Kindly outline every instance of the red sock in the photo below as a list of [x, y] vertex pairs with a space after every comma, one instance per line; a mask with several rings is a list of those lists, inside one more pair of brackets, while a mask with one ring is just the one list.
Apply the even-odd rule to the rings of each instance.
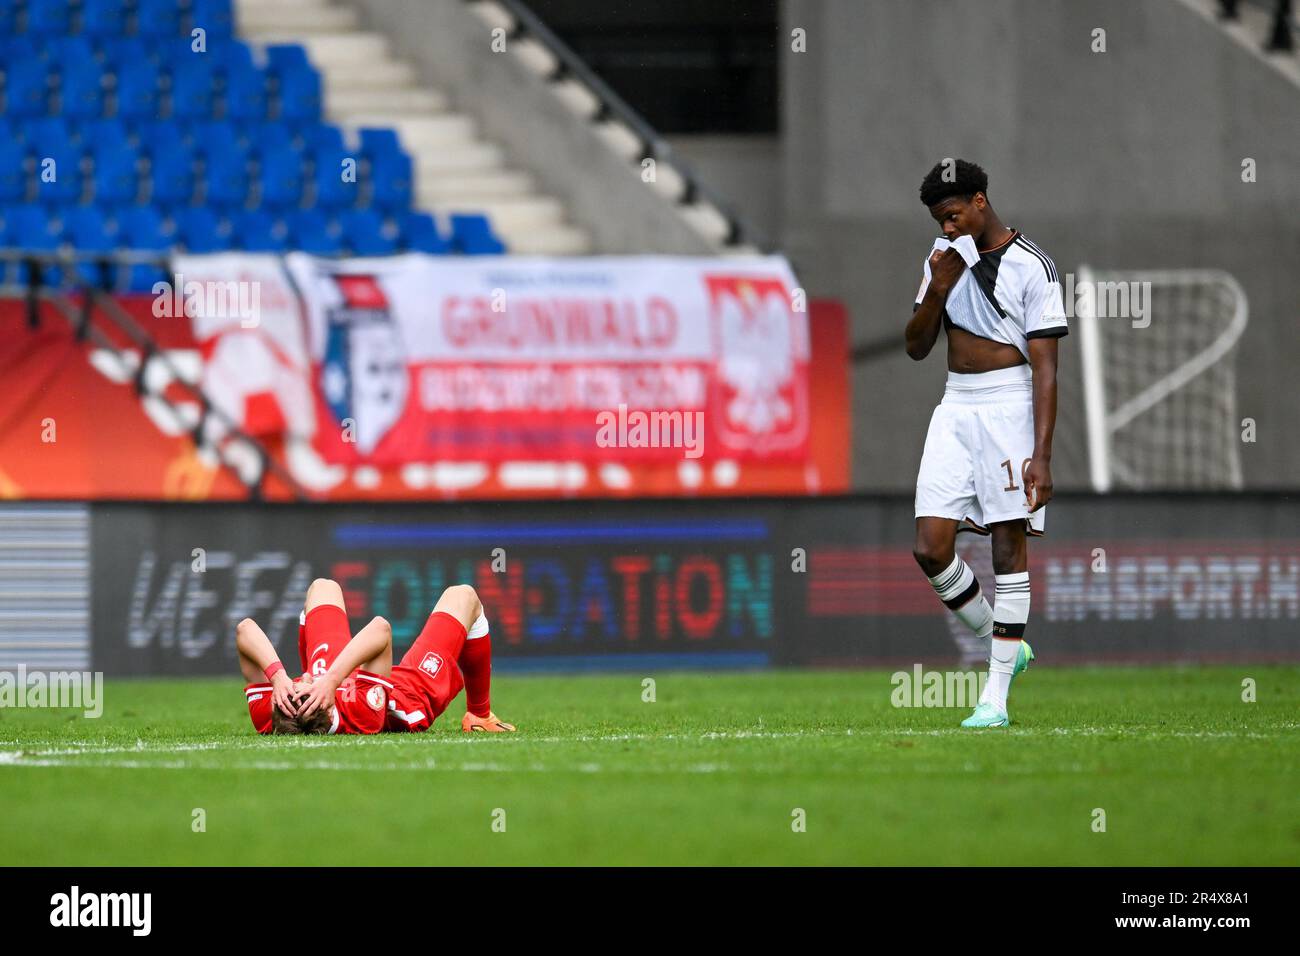
[[490, 712], [490, 688], [491, 654], [490, 634], [484, 634], [482, 637], [466, 640], [459, 660], [459, 664], [465, 679], [468, 711], [476, 716], [487, 717]]

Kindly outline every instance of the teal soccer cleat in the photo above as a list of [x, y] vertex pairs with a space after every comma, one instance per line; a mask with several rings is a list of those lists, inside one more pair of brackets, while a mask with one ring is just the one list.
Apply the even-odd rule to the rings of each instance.
[[972, 728], [1004, 727], [1010, 724], [1009, 715], [1004, 711], [998, 710], [994, 705], [987, 703], [979, 703], [971, 716], [961, 722], [961, 727]]
[[1017, 676], [1028, 669], [1030, 663], [1036, 659], [1034, 653], [1028, 642], [1022, 639], [1012, 677]]

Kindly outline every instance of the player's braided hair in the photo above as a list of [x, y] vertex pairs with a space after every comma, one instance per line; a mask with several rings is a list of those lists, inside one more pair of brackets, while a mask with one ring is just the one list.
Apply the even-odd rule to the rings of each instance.
[[920, 187], [920, 200], [925, 206], [930, 207], [951, 197], [969, 198], [979, 191], [987, 194], [988, 178], [986, 173], [979, 165], [960, 159], [954, 160], [946, 159], [936, 164], [926, 175]]

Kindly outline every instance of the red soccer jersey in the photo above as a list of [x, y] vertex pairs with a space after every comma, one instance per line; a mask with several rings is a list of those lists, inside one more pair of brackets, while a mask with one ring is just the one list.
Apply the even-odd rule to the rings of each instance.
[[[384, 729], [392, 683], [386, 678], [358, 669], [342, 681], [336, 692], [330, 734], [374, 734]], [[299, 652], [304, 675], [310, 674], [315, 679], [326, 673], [351, 638], [347, 617], [343, 609], [332, 605], [320, 605], [300, 619], [299, 636]], [[246, 686], [246, 693], [251, 719], [258, 733], [269, 734], [272, 729], [272, 684], [265, 682]]]

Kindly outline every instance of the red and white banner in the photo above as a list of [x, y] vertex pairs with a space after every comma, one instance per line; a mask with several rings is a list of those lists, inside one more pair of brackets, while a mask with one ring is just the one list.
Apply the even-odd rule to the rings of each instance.
[[366, 260], [326, 260], [294, 253], [285, 262], [302, 299], [317, 402], [316, 448], [327, 461], [343, 464], [502, 460], [801, 460], [809, 454], [809, 325], [793, 275], [784, 258], [720, 259], [637, 257], [572, 259], [454, 259], [416, 255]]

